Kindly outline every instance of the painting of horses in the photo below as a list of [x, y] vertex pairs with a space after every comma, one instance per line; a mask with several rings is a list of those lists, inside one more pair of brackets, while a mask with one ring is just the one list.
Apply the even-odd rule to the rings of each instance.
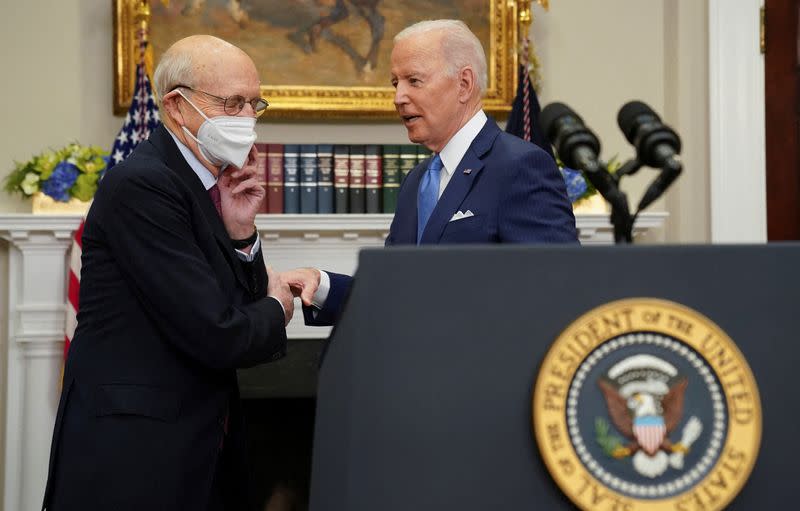
[[421, 19], [460, 18], [471, 28], [486, 46], [489, 42], [488, 3], [484, 0], [248, 0], [171, 0], [168, 7], [159, 2], [152, 3], [151, 40], [156, 57], [175, 41], [191, 34], [212, 33], [238, 46], [254, 58], [264, 85], [374, 86], [387, 86], [389, 82], [389, 58], [393, 36], [405, 27]]
[[425, 19], [455, 18], [464, 21], [483, 43], [490, 66], [490, 88], [487, 100], [499, 99], [501, 110], [510, 104], [509, 90], [513, 92], [516, 32], [515, 13], [507, 0], [171, 0], [167, 2], [152, 0], [149, 36], [155, 60], [175, 41], [189, 35], [203, 33], [218, 36], [240, 47], [252, 57], [259, 71], [264, 93], [271, 104], [268, 114], [290, 117], [328, 116], [341, 117], [373, 117], [391, 113], [390, 58], [393, 37], [405, 27]]

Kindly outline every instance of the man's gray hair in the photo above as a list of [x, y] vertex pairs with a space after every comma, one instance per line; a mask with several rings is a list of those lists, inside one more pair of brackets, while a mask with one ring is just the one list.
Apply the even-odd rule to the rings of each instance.
[[394, 38], [395, 44], [403, 40], [420, 34], [432, 32], [442, 32], [444, 36], [442, 42], [442, 50], [447, 63], [446, 72], [451, 76], [455, 76], [460, 69], [468, 66], [472, 68], [476, 75], [478, 87], [481, 95], [485, 93], [488, 81], [487, 76], [487, 66], [485, 52], [479, 39], [470, 30], [465, 23], [459, 20], [444, 19], [440, 20], [427, 20], [416, 23], [399, 32]]
[[162, 98], [177, 86], [182, 85], [193, 88], [197, 86], [193, 72], [193, 63], [191, 53], [183, 51], [172, 51], [168, 50], [162, 56], [155, 70], [153, 78], [157, 100], [160, 112], [163, 111]]

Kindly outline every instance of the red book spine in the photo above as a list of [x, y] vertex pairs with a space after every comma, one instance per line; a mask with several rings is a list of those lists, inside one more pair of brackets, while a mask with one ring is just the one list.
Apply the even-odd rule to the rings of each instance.
[[338, 145], [334, 147], [334, 176], [335, 212], [340, 214], [349, 212], [349, 196], [348, 198], [349, 189], [348, 185], [350, 164], [349, 155], [349, 147], [344, 145]]
[[350, 154], [349, 185], [350, 192], [349, 201], [349, 213], [365, 213], [366, 210], [365, 205], [365, 155], [364, 146], [352, 146]]
[[367, 145], [366, 150], [366, 213], [381, 213], [381, 208], [382, 165], [382, 159], [380, 147], [376, 145]]
[[[258, 179], [263, 181], [264, 183], [265, 192], [268, 192], [267, 184], [269, 178], [267, 166], [267, 159], [268, 145], [263, 143], [255, 144], [258, 153], [256, 163], [257, 165]], [[268, 193], [266, 193], [258, 212], [261, 213], [268, 213]]]
[[268, 144], [267, 153], [267, 180], [268, 188], [267, 193], [268, 213], [273, 214], [282, 214], [284, 209], [284, 199], [283, 187], [284, 175], [283, 162], [284, 148], [283, 144]]

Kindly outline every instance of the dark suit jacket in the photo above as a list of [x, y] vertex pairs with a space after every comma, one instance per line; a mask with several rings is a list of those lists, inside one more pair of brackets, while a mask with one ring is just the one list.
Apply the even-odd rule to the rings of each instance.
[[240, 261], [206, 190], [182, 156], [168, 132], [162, 126], [102, 180], [85, 223], [78, 325], [66, 364], [62, 394], [55, 425], [44, 506], [55, 511], [209, 509], [211, 487], [216, 469], [226, 509], [243, 509], [247, 493], [242, 424], [235, 369], [279, 358], [286, 352], [284, 314], [278, 301], [266, 297], [267, 277], [261, 254], [251, 263]]
[[[489, 243], [577, 243], [577, 233], [571, 205], [567, 197], [565, 183], [553, 159], [539, 147], [500, 130], [496, 123], [490, 118], [469, 147], [436, 205], [423, 233], [420, 244]], [[419, 184], [430, 160], [425, 160], [410, 173], [401, 186], [395, 215], [385, 245], [415, 245], [417, 241], [417, 201]], [[331, 292], [323, 309], [312, 316], [310, 309], [304, 309], [306, 323], [312, 325], [328, 325], [334, 323], [341, 309], [351, 281], [347, 276], [329, 273], [331, 277]], [[469, 209], [474, 216], [450, 221], [456, 212], [466, 213]]]

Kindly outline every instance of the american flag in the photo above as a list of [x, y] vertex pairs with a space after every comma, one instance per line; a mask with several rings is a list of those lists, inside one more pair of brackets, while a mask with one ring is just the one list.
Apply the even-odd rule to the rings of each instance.
[[[140, 31], [139, 39], [140, 43], [139, 62], [136, 69], [136, 83], [131, 104], [123, 125], [114, 142], [106, 172], [126, 158], [142, 140], [146, 140], [150, 135], [160, 124], [157, 107], [150, 80], [144, 62], [146, 43], [144, 32]], [[82, 236], [85, 218], [74, 233], [70, 254], [70, 264], [68, 280], [68, 300], [67, 304], [64, 355], [65, 361], [77, 324], [77, 316], [79, 305], [79, 297], [82, 245]]]
[[540, 112], [540, 105], [535, 91], [530, 80], [529, 49], [529, 41], [528, 37], [523, 36], [521, 44], [522, 48], [520, 59], [517, 93], [506, 126], [506, 132], [533, 143], [540, 147], [553, 157], [552, 148], [542, 131], [538, 121]]
[[134, 149], [140, 141], [148, 139], [152, 131], [160, 125], [156, 103], [156, 99], [153, 93], [150, 80], [145, 69], [145, 63], [141, 62], [137, 65], [136, 76], [136, 84], [130, 108], [126, 115], [124, 123], [114, 142], [110, 157], [109, 169], [126, 158]]

